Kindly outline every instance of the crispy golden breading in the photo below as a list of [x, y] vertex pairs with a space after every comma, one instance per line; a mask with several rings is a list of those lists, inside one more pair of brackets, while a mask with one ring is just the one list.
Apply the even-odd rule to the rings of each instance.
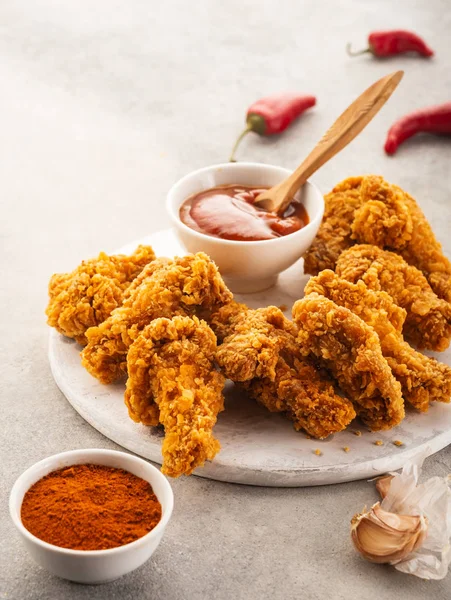
[[85, 335], [86, 330], [101, 323], [110, 315], [113, 310], [122, 304], [124, 294], [131, 283], [140, 273], [145, 266], [156, 258], [151, 247], [140, 245], [131, 256], [117, 255], [109, 256], [102, 252], [97, 258], [84, 261], [73, 271], [69, 273], [52, 275], [49, 285], [49, 303], [46, 310], [49, 325], [55, 328], [65, 336], [76, 339], [78, 343], [85, 345], [87, 341]]
[[273, 306], [255, 310], [248, 309], [237, 314], [230, 323], [230, 334], [225, 337], [217, 352], [217, 361], [228, 378], [235, 382], [248, 381], [255, 377], [267, 377], [274, 381], [276, 367], [280, 353], [289, 354], [295, 347], [294, 337], [297, 332], [293, 323], [285, 317], [281, 310]]
[[399, 382], [395, 379], [387, 362], [382, 353], [379, 339], [374, 330], [352, 312], [313, 292], [293, 305], [293, 317], [299, 328], [297, 340], [303, 353], [307, 356], [313, 356], [330, 371], [348, 397], [353, 401], [357, 413], [368, 426], [374, 431], [391, 428], [400, 423], [404, 416], [404, 405]]
[[130, 347], [127, 358], [128, 375], [125, 400], [131, 419], [148, 425], [164, 424], [165, 436], [162, 448], [163, 460], [162, 472], [173, 477], [191, 474], [195, 468], [214, 458], [221, 446], [212, 433], [219, 412], [223, 410], [223, 390], [225, 379], [222, 374], [215, 370], [213, 363], [216, 349], [216, 338], [209, 326], [195, 317], [176, 316], [171, 319], [163, 318], [156, 319], [142, 331]]
[[387, 250], [394, 250], [403, 256], [407, 263], [418, 268], [425, 276], [438, 297], [451, 303], [451, 261], [444, 256], [441, 245], [437, 240], [426, 218], [415, 200], [407, 193], [397, 186], [385, 182], [382, 177], [371, 176], [349, 178], [337, 185], [325, 198], [325, 211], [322, 223], [314, 242], [304, 257], [304, 271], [315, 276], [323, 269], [334, 269], [339, 256], [342, 252], [356, 243], [364, 243], [373, 244]]
[[337, 395], [330, 380], [320, 374], [312, 364], [301, 356], [295, 337], [297, 330], [293, 323], [287, 319], [279, 309], [273, 306], [261, 309], [252, 310], [235, 303], [218, 310], [212, 318], [213, 326], [220, 330], [224, 340], [217, 353], [217, 361], [226, 376], [236, 382], [247, 391], [249, 395], [273, 412], [282, 412], [294, 422], [294, 427], [298, 430], [302, 429], [314, 437], [323, 438], [331, 434], [345, 429], [355, 416], [355, 411], [350, 401]]
[[234, 320], [244, 314], [249, 308], [245, 304], [232, 301], [225, 305], [211, 315], [208, 322], [217, 337], [218, 343], [222, 343], [225, 337], [231, 333], [231, 327]]
[[[376, 245], [384, 249], [396, 251], [405, 259], [407, 263], [419, 269], [426, 277], [430, 285], [439, 298], [451, 302], [451, 263], [443, 254], [441, 245], [437, 240], [426, 218], [415, 200], [398, 186], [387, 184], [381, 179], [380, 193], [390, 195], [387, 190], [391, 189], [391, 196], [397, 200], [392, 203], [396, 210], [398, 223], [393, 225], [393, 232], [390, 227], [384, 228], [380, 226], [382, 215], [386, 214], [388, 224], [393, 220], [393, 215], [387, 215], [387, 210], [381, 212], [364, 198], [362, 184], [362, 198], [364, 205], [354, 214], [353, 231], [353, 238], [358, 242]], [[404, 228], [398, 224], [405, 220]], [[387, 204], [387, 198], [381, 204]]]
[[321, 374], [315, 366], [305, 359], [293, 359], [291, 367], [283, 358], [279, 358], [275, 371], [274, 381], [268, 378], [256, 378], [238, 385], [246, 390], [249, 396], [263, 405], [271, 412], [283, 412], [292, 421], [296, 430], [303, 430], [309, 435], [318, 439], [323, 439], [334, 433], [344, 430], [355, 417], [356, 413], [351, 402], [337, 394], [330, 379]]
[[338, 184], [325, 198], [325, 212], [321, 226], [311, 247], [304, 256], [304, 271], [315, 276], [322, 270], [335, 268], [336, 261], [342, 252], [358, 241], [363, 241], [383, 246], [390, 246], [397, 249], [405, 248], [412, 236], [413, 222], [404, 199], [404, 192], [395, 186], [388, 184], [381, 176], [369, 175], [362, 177], [351, 177]]
[[146, 325], [156, 318], [195, 314], [199, 310], [213, 310], [232, 300], [232, 295], [225, 285], [214, 262], [204, 252], [174, 259], [168, 263], [162, 263], [158, 269], [150, 268], [151, 274], [141, 282], [119, 308], [115, 309], [109, 318], [97, 327], [90, 328], [86, 334], [88, 343], [82, 353], [82, 364], [89, 372], [103, 383], [107, 384], [118, 380], [126, 374], [126, 355], [129, 347]]
[[337, 262], [336, 271], [340, 277], [354, 283], [360, 279], [364, 282], [369, 289], [387, 292], [393, 299], [396, 304], [406, 310], [407, 314], [403, 331], [405, 338], [420, 349], [428, 349], [438, 351], [444, 351], [449, 345], [451, 337], [451, 304], [438, 298], [433, 291], [424, 275], [416, 268], [407, 264], [405, 260], [397, 254], [369, 245], [357, 245], [349, 249], [341, 255]]
[[352, 224], [352, 238], [357, 241], [363, 241], [367, 243], [399, 250], [405, 248], [411, 239], [413, 226], [410, 212], [404, 200], [406, 196], [401, 189], [389, 184], [380, 176], [368, 176], [363, 178], [360, 190], [361, 207], [355, 211]]
[[331, 192], [324, 197], [325, 203], [325, 209], [323, 219], [317, 235], [309, 249], [304, 256], [304, 272], [314, 276], [324, 269], [334, 269], [339, 255], [353, 244], [352, 235], [352, 225], [355, 211], [362, 205], [360, 193], [363, 177], [354, 177], [345, 180], [333, 188]]
[[379, 337], [383, 356], [385, 357], [395, 377], [401, 384], [403, 398], [420, 411], [426, 411], [432, 401], [449, 402], [451, 397], [451, 368], [414, 350], [403, 338], [401, 332], [406, 312], [395, 304], [392, 298], [384, 292], [372, 291], [360, 280], [355, 284], [339, 278], [335, 273], [329, 270], [324, 270], [316, 277], [310, 279], [305, 289], [305, 294], [317, 293], [350, 310], [375, 330]]
[[406, 192], [404, 199], [409, 209], [413, 224], [412, 237], [410, 243], [400, 252], [407, 263], [416, 267], [423, 272], [436, 295], [447, 302], [451, 302], [451, 262], [448, 258], [444, 256], [441, 245], [436, 238], [428, 221], [415, 200]]
[[125, 291], [123, 295], [123, 302], [132, 295], [137, 287], [139, 287], [143, 281], [151, 276], [155, 272], [165, 266], [172, 264], [172, 260], [166, 257], [159, 257], [144, 267], [140, 274], [135, 278]]

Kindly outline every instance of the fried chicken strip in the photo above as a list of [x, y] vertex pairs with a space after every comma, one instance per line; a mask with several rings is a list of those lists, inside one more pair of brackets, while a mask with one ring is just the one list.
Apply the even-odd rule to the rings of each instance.
[[[254, 310], [249, 308], [238, 313], [230, 320], [229, 333], [217, 350], [217, 362], [224, 371], [227, 377], [235, 382], [248, 381], [255, 377], [267, 377], [273, 381], [275, 377], [275, 369], [279, 356], [283, 352], [288, 356], [295, 348], [295, 337], [297, 330], [293, 323], [284, 316], [281, 310], [273, 306]], [[228, 306], [220, 311], [228, 313]]]
[[304, 272], [315, 276], [324, 269], [333, 269], [340, 254], [354, 243], [352, 239], [352, 225], [355, 212], [361, 206], [362, 202], [360, 193], [363, 177], [352, 177], [343, 181], [334, 187], [331, 192], [324, 196], [325, 208], [323, 219], [317, 235], [309, 249], [304, 256]]
[[408, 264], [416, 267], [424, 274], [433, 290], [439, 298], [451, 303], [451, 261], [444, 256], [441, 245], [436, 238], [425, 216], [415, 200], [398, 186], [387, 183], [380, 177], [372, 175], [364, 177], [354, 177], [343, 181], [325, 196], [325, 211], [322, 223], [316, 238], [304, 258], [304, 272], [314, 275], [327, 268], [334, 270], [340, 254], [355, 243], [366, 243], [376, 245], [383, 249], [396, 251], [405, 259]]
[[293, 422], [294, 428], [298, 431], [303, 430], [309, 435], [318, 439], [323, 439], [334, 433], [344, 430], [356, 416], [352, 403], [337, 394], [330, 379], [320, 373], [314, 365], [305, 359], [294, 359], [291, 368], [285, 360], [281, 358], [276, 365], [274, 382], [267, 378], [256, 378], [238, 385], [246, 390], [249, 396], [263, 405], [271, 412], [283, 412]]
[[239, 384], [251, 397], [259, 402], [272, 412], [282, 412], [293, 421], [295, 429], [304, 430], [310, 435], [317, 438], [324, 438], [331, 434], [345, 429], [355, 416], [355, 411], [350, 401], [337, 395], [332, 383], [328, 378], [321, 375], [311, 362], [301, 356], [295, 337], [297, 330], [293, 323], [287, 319], [279, 309], [272, 306], [262, 309], [252, 310], [237, 303], [232, 303], [218, 311], [212, 318], [212, 326], [221, 333], [224, 340], [217, 353], [217, 361], [226, 376]]
[[220, 449], [219, 441], [214, 438], [213, 429], [219, 412], [223, 410], [224, 401], [222, 392], [225, 380], [222, 374], [215, 370], [213, 363], [216, 349], [216, 337], [207, 324], [196, 317], [176, 316], [171, 319], [159, 318], [146, 326], [130, 347], [127, 357], [128, 377], [125, 395], [125, 400], [131, 419], [149, 425], [164, 424], [165, 436], [162, 448], [163, 460], [162, 472], [172, 477], [191, 474], [195, 469], [214, 457]]
[[85, 334], [87, 329], [104, 321], [114, 309], [121, 305], [127, 289], [142, 271], [144, 267], [155, 259], [155, 255], [151, 247], [140, 245], [131, 256], [121, 255], [109, 256], [102, 252], [97, 258], [84, 261], [76, 269], [69, 273], [55, 274], [51, 277], [49, 284], [49, 303], [46, 310], [49, 325], [67, 337], [73, 338], [82, 345], [88, 343]]
[[362, 178], [360, 193], [361, 206], [354, 212], [352, 226], [352, 240], [363, 241], [367, 243], [399, 250], [405, 248], [412, 238], [413, 223], [409, 210], [404, 200], [406, 196], [401, 189], [386, 182], [382, 177], [373, 175]]
[[103, 383], [107, 384], [118, 380], [126, 374], [126, 357], [128, 349], [146, 325], [156, 318], [195, 314], [199, 311], [212, 311], [232, 300], [232, 295], [225, 285], [214, 262], [204, 252], [177, 258], [173, 261], [161, 260], [157, 268], [149, 264], [148, 277], [144, 277], [141, 282], [119, 308], [115, 309], [109, 318], [97, 327], [90, 328], [86, 333], [88, 343], [82, 353], [82, 365], [96, 378]]
[[412, 237], [413, 223], [409, 210], [404, 200], [404, 191], [386, 182], [381, 176], [369, 175], [362, 177], [351, 177], [338, 184], [325, 198], [325, 212], [321, 226], [311, 247], [304, 256], [304, 271], [315, 276], [322, 270], [335, 268], [336, 262], [341, 253], [358, 241], [362, 241], [399, 250], [406, 247]]
[[158, 257], [153, 261], [144, 267], [144, 268], [141, 272], [132, 282], [126, 289], [123, 295], [123, 302], [133, 294], [136, 289], [140, 286], [143, 281], [147, 279], [160, 269], [169, 265], [174, 261], [166, 257]]
[[217, 337], [218, 343], [222, 343], [226, 337], [232, 333], [234, 320], [238, 319], [249, 310], [249, 307], [243, 303], [239, 303], [234, 300], [215, 311], [211, 315], [208, 322]]
[[342, 278], [354, 283], [360, 279], [364, 282], [369, 289], [387, 292], [393, 299], [396, 304], [406, 310], [407, 314], [403, 331], [405, 338], [420, 349], [427, 349], [437, 351], [443, 351], [448, 348], [451, 338], [451, 304], [437, 297], [423, 274], [416, 268], [407, 264], [402, 257], [392, 252], [382, 250], [376, 246], [366, 245], [357, 245], [349, 249], [339, 257], [336, 268], [337, 274]]
[[404, 200], [409, 209], [412, 220], [413, 228], [411, 241], [401, 252], [401, 254], [408, 264], [415, 266], [425, 275], [432, 289], [439, 298], [451, 303], [451, 262], [443, 253], [442, 247], [436, 238], [428, 221], [415, 200], [407, 193], [405, 193]]
[[[398, 186], [387, 184], [380, 178], [382, 182], [377, 193], [391, 195], [384, 190], [391, 190], [391, 194], [395, 201], [397, 216], [401, 217], [403, 212], [406, 220], [405, 230], [391, 232], [390, 228], [380, 231], [381, 214], [373, 202], [369, 202], [363, 197], [363, 206], [355, 213], [352, 227], [353, 231], [353, 238], [358, 242], [377, 245], [382, 248], [399, 252], [406, 262], [420, 270], [426, 277], [430, 285], [439, 298], [451, 303], [451, 263], [443, 254], [441, 245], [437, 240], [425, 216], [415, 200]], [[386, 222], [391, 222], [389, 217]]]
[[340, 278], [331, 270], [324, 270], [316, 277], [311, 278], [305, 288], [305, 294], [317, 293], [350, 310], [375, 330], [379, 337], [382, 353], [386, 359], [396, 379], [401, 383], [403, 398], [420, 411], [427, 411], [430, 403], [434, 401], [449, 402], [451, 397], [451, 368], [414, 350], [404, 339], [401, 332], [406, 312], [395, 304], [393, 300], [387, 293], [369, 290], [361, 279], [355, 284]]
[[395, 379], [387, 362], [382, 353], [379, 339], [375, 331], [349, 310], [313, 292], [293, 305], [293, 317], [299, 328], [297, 340], [304, 355], [313, 356], [326, 368], [330, 371], [348, 397], [353, 401], [357, 413], [373, 431], [389, 429], [399, 424], [404, 417], [404, 407], [400, 383]]

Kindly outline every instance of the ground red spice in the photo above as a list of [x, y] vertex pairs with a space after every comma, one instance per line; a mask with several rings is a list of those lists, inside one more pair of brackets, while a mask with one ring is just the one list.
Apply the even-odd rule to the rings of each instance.
[[100, 465], [87, 464], [68, 467], [52, 472], [33, 485], [26, 493], [21, 508], [22, 523], [33, 535], [53, 545], [78, 550], [101, 550], [121, 546], [137, 540], [153, 529], [161, 518], [161, 506], [148, 482], [124, 470]]

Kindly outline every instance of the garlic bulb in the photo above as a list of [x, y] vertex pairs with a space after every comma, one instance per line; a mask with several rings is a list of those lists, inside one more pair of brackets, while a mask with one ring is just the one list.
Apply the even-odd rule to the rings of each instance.
[[446, 577], [451, 560], [451, 476], [433, 477], [419, 484], [419, 480], [424, 459], [433, 452], [431, 448], [427, 447], [419, 453], [405, 462], [401, 472], [392, 473], [378, 478], [376, 486], [382, 498], [381, 502], [374, 505], [370, 511], [355, 515], [352, 521], [351, 537], [357, 550], [367, 559], [374, 562], [392, 564], [396, 570], [427, 580], [439, 580]]
[[354, 516], [351, 522], [351, 535], [353, 543], [362, 556], [371, 562], [395, 564], [401, 561], [408, 555], [420, 547], [427, 533], [427, 522], [424, 517], [416, 515], [399, 515], [384, 510], [378, 502], [371, 507], [370, 511], [361, 513]]

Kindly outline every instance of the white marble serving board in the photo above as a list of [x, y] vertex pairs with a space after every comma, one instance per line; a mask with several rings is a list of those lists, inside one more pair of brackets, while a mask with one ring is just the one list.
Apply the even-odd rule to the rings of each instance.
[[[345, 431], [322, 441], [309, 439], [302, 433], [296, 432], [289, 421], [279, 414], [272, 414], [236, 390], [229, 381], [226, 387], [225, 410], [219, 415], [215, 433], [221, 443], [221, 450], [214, 460], [196, 471], [196, 475], [217, 480], [254, 485], [291, 487], [329, 484], [371, 477], [402, 467], [406, 460], [419, 452], [435, 453], [451, 442], [451, 405], [436, 404], [424, 415], [410, 410], [401, 425], [389, 432], [369, 433], [358, 420]], [[161, 464], [161, 451], [162, 431], [134, 423], [128, 416], [123, 400], [124, 384], [104, 386], [82, 368], [79, 355], [81, 348], [74, 342], [52, 330], [50, 336], [49, 358], [53, 375], [58, 386], [75, 409], [85, 420], [107, 437], [130, 451]], [[308, 276], [303, 275], [302, 260], [281, 275], [277, 286], [262, 293], [235, 297], [254, 308], [270, 304], [288, 306], [288, 315], [293, 302], [301, 296]], [[151, 244], [159, 256], [181, 255], [185, 253], [172, 230], [165, 230], [122, 247], [119, 252], [129, 253], [139, 244]], [[451, 351], [439, 355], [441, 360], [451, 365]], [[400, 439], [404, 446], [398, 447], [392, 443]], [[375, 440], [383, 440], [382, 446], [375, 445]], [[355, 430], [361, 431], [361, 437], [354, 434]], [[349, 453], [344, 451], [343, 447], [350, 447]], [[321, 455], [314, 454], [316, 449], [321, 451]]]

